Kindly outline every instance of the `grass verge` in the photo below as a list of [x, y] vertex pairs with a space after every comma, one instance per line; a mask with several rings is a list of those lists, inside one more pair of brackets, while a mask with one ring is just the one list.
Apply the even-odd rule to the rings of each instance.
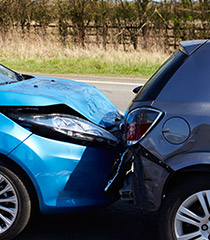
[[59, 41], [55, 41], [55, 39], [38, 37], [23, 37], [16, 35], [0, 41], [0, 62], [10, 68], [20, 72], [63, 74], [91, 74], [95, 75], [118, 76], [143, 77], [146, 78], [153, 74], [158, 67], [163, 63], [168, 56], [160, 51], [146, 51], [142, 50], [125, 52], [121, 50], [116, 50], [111, 48], [107, 50], [105, 50], [99, 47], [93, 46], [86, 48], [82, 48], [70, 46], [63, 46]]

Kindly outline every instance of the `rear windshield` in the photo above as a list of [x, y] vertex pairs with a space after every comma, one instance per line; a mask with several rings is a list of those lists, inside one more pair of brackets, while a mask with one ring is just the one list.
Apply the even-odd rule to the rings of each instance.
[[133, 101], [154, 101], [162, 89], [177, 70], [184, 62], [187, 59], [188, 55], [179, 50], [169, 58], [156, 72], [147, 82], [136, 96]]

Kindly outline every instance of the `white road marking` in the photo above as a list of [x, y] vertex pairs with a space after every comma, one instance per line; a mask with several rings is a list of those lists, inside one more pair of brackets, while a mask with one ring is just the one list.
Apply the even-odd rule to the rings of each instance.
[[98, 81], [84, 80], [74, 80], [74, 81], [86, 83], [90, 83], [94, 84], [95, 83], [100, 84], [115, 85], [120, 85], [135, 86], [139, 86], [143, 84], [139, 83], [131, 83], [117, 82], [112, 82]]

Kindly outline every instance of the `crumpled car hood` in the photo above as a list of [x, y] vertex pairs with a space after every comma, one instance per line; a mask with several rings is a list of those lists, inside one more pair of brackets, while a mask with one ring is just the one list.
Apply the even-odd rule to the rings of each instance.
[[68, 106], [79, 113], [92, 122], [100, 126], [105, 127], [112, 126], [115, 122], [116, 118], [120, 118], [120, 114], [119, 111], [111, 102], [101, 91], [94, 87], [87, 84], [73, 81], [69, 80], [49, 78], [47, 77], [37, 77], [30, 79], [15, 83], [0, 86], [0, 106], [46, 106], [58, 104], [64, 104]]

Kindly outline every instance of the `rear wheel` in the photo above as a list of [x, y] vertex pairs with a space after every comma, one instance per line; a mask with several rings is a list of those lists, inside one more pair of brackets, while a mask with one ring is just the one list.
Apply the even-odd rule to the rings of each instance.
[[159, 227], [160, 236], [162, 240], [210, 240], [210, 176], [203, 175], [205, 176], [196, 177], [187, 181], [182, 184], [175, 187], [166, 197], [163, 202], [160, 210]]
[[0, 166], [0, 240], [8, 240], [12, 239], [24, 229], [29, 220], [31, 212], [31, 203], [29, 195], [27, 190], [20, 178], [13, 172], [4, 166]]

